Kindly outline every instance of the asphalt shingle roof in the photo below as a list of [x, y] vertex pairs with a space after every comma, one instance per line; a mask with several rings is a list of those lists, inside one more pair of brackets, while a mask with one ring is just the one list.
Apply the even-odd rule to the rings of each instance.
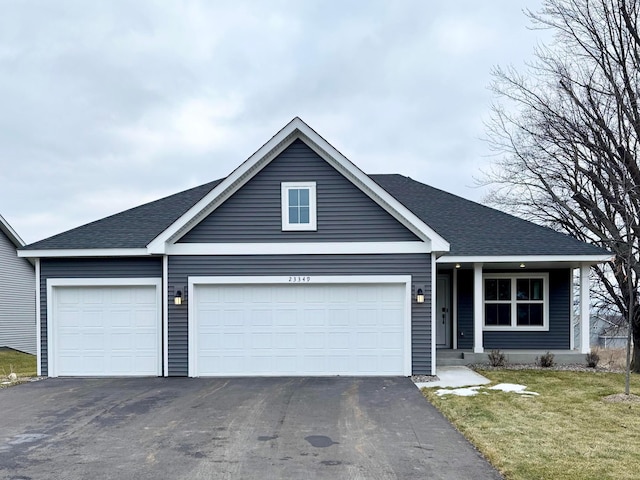
[[605, 255], [609, 252], [596, 246], [582, 242], [572, 237], [468, 200], [397, 174], [389, 175], [369, 175], [372, 179], [451, 244], [448, 255], [463, 256], [559, 255]]
[[[463, 256], [548, 255], [600, 255], [608, 253], [600, 248], [577, 240], [571, 237], [429, 186], [400, 175], [369, 175], [373, 180], [450, 243], [451, 249], [448, 255]], [[102, 219], [23, 247], [27, 250], [52, 249], [84, 249], [143, 248], [213, 189], [222, 180], [217, 180], [176, 194]]]
[[98, 249], [121, 248], [143, 248], [213, 189], [222, 180], [218, 180], [148, 203], [70, 230], [29, 245], [23, 248], [27, 250], [52, 249]]

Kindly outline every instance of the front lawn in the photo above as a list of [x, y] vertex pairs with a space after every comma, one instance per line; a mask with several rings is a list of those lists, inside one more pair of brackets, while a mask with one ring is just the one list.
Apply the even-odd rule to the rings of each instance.
[[35, 356], [7, 348], [0, 348], [0, 379], [6, 379], [9, 374], [13, 372], [19, 377], [31, 377], [36, 375], [36, 358]]
[[[478, 395], [466, 397], [450, 395], [438, 397], [435, 388], [424, 388], [425, 396], [450, 419], [463, 434], [471, 441], [508, 480], [563, 479], [637, 479], [640, 474], [640, 403], [625, 402], [611, 403], [603, 401], [603, 397], [622, 392], [624, 387], [623, 374], [533, 370], [478, 371], [491, 380], [492, 384], [507, 383], [526, 385], [529, 391], [538, 392], [539, 396], [525, 396], [480, 388]], [[632, 375], [631, 392], [640, 395], [640, 375]]]

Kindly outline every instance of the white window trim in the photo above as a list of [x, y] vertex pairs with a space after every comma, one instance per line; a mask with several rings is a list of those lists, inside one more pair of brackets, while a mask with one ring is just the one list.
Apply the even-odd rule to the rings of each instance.
[[[316, 200], [316, 182], [281, 182], [281, 205], [282, 227], [282, 231], [317, 231]], [[309, 223], [305, 224], [293, 224], [289, 222], [289, 215], [288, 192], [291, 189], [309, 189]]]
[[[540, 272], [529, 272], [527, 273], [485, 273], [482, 277], [482, 299], [483, 331], [549, 331], [549, 277], [548, 273]], [[518, 302], [516, 298], [517, 286], [516, 280], [523, 278], [534, 279], [539, 278], [543, 280], [543, 326], [517, 326], [517, 306]], [[485, 307], [486, 303], [485, 296], [485, 279], [511, 279], [511, 326], [489, 326], [485, 325]], [[535, 301], [523, 301], [519, 303], [538, 303]], [[495, 303], [507, 303], [505, 302], [492, 302]]]

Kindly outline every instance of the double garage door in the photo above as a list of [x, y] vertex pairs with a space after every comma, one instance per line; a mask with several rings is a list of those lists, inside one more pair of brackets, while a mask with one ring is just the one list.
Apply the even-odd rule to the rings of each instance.
[[[189, 311], [189, 376], [301, 375], [410, 375], [410, 319], [409, 321], [407, 283], [244, 284], [198, 283], [191, 284], [190, 301], [181, 307]], [[162, 374], [162, 329], [160, 281], [152, 285], [51, 285], [49, 292], [49, 376], [156, 376]]]
[[196, 284], [192, 287], [193, 304], [190, 320], [190, 360], [189, 371], [191, 376], [290, 375], [401, 375], [410, 373], [408, 316], [405, 284], [364, 283], [360, 284], [267, 284], [248, 285]]

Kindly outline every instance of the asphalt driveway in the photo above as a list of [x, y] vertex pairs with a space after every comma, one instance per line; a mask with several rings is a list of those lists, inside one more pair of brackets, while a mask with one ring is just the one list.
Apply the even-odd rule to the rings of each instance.
[[224, 379], [155, 378], [133, 379], [49, 379], [0, 390], [0, 476], [7, 479], [190, 479], [343, 479], [497, 479], [501, 478], [460, 434], [423, 397], [408, 378], [356, 378], [332, 377], [328, 378], [268, 378]]

